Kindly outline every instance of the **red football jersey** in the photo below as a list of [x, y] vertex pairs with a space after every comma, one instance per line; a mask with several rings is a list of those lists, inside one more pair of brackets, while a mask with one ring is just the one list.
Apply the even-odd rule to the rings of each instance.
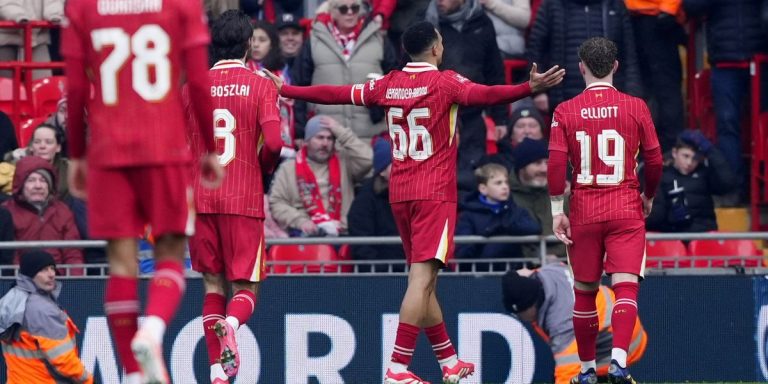
[[623, 219], [644, 219], [636, 170], [637, 164], [636, 157], [641, 149], [651, 149], [660, 146], [649, 110], [643, 100], [620, 92], [608, 83], [593, 83], [581, 94], [559, 105], [555, 110], [551, 130], [549, 149], [566, 152], [574, 169], [571, 190], [569, 218], [573, 224], [586, 224]]
[[377, 105], [385, 107], [387, 123], [393, 144], [393, 160], [390, 181], [390, 202], [398, 202], [416, 200], [432, 200], [457, 202], [457, 184], [456, 179], [458, 138], [457, 133], [457, 114], [460, 95], [475, 83], [452, 71], [441, 71], [428, 63], [409, 63], [401, 70], [393, 70], [382, 78], [353, 86], [351, 95], [353, 103], [360, 105]]
[[209, 35], [200, 0], [150, 0], [136, 1], [114, 0], [69, 0], [66, 9], [67, 22], [63, 32], [62, 54], [66, 57], [83, 60], [93, 85], [93, 95], [88, 105], [89, 133], [88, 158], [89, 164], [100, 166], [129, 166], [188, 162], [191, 157], [185, 138], [185, 119], [180, 89], [183, 54], [186, 49], [209, 43]]
[[[253, 72], [239, 60], [223, 60], [215, 64], [209, 72], [213, 105], [214, 132], [219, 161], [225, 169], [226, 173], [222, 186], [216, 189], [207, 189], [200, 185], [201, 173], [195, 172], [195, 195], [197, 211], [201, 213], [222, 214], [232, 214], [264, 218], [263, 201], [263, 182], [259, 156], [259, 152], [263, 143], [263, 134], [262, 126], [269, 121], [279, 121], [278, 96], [276, 88], [270, 80]], [[195, 155], [202, 156], [206, 151], [194, 120], [189, 123], [190, 142]]]

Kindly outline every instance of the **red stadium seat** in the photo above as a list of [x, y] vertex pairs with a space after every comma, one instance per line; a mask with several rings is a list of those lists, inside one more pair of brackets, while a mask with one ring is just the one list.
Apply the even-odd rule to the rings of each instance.
[[56, 111], [57, 104], [64, 94], [66, 83], [66, 77], [62, 76], [54, 76], [36, 80], [32, 83], [31, 96], [35, 116], [47, 116]]
[[[338, 251], [338, 260], [347, 261], [352, 260], [351, 247], [349, 244], [343, 244]], [[353, 272], [353, 265], [341, 265], [341, 272]]]
[[[690, 254], [694, 259], [698, 257], [707, 257], [720, 256], [719, 258], [694, 260], [694, 267], [706, 267], [710, 265], [714, 267], [735, 266], [756, 267], [760, 262], [760, 256], [762, 255], [752, 240], [744, 239], [739, 239], [735, 240], [694, 240], [689, 245]], [[727, 258], [732, 256], [748, 257], [753, 256], [744, 260], [737, 260], [733, 259], [726, 261]]]
[[[646, 244], [646, 267], [657, 268], [675, 268], [675, 261], [666, 258], [673, 257], [683, 258], [688, 256], [688, 252], [684, 244], [679, 240], [648, 240]], [[690, 260], [684, 259], [682, 260], [678, 260], [678, 267], [683, 268], [690, 268], [691, 264]]]
[[498, 151], [496, 139], [496, 132], [495, 123], [490, 116], [485, 116], [484, 120], [486, 127], [486, 154], [491, 155], [497, 153]]
[[311, 273], [320, 273], [321, 271], [327, 273], [334, 273], [340, 270], [339, 265], [334, 265], [333, 262], [339, 260], [336, 250], [331, 245], [318, 244], [320, 245], [274, 245], [270, 247], [268, 254], [268, 260], [285, 262], [296, 261], [303, 261], [307, 263], [295, 264], [281, 264], [273, 265], [272, 273], [279, 274], [292, 273], [290, 274]]
[[18, 143], [20, 148], [27, 146], [32, 139], [32, 135], [36, 127], [43, 123], [47, 120], [47, 117], [37, 117], [39, 118], [28, 119], [23, 121], [20, 125], [18, 139]]

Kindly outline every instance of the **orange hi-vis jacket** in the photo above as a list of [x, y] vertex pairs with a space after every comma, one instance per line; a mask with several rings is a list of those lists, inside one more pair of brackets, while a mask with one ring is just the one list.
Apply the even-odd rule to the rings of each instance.
[[655, 16], [662, 12], [664, 12], [678, 17], [682, 11], [682, 0], [625, 0], [626, 8], [632, 13]]
[[93, 383], [93, 377], [85, 368], [79, 358], [75, 337], [79, 331], [70, 317], [59, 307], [55, 300], [60, 290], [60, 284], [52, 294], [37, 289], [31, 278], [20, 274], [17, 278], [17, 285], [0, 300], [0, 330], [2, 330], [2, 350], [7, 368], [7, 384], [24, 384]]

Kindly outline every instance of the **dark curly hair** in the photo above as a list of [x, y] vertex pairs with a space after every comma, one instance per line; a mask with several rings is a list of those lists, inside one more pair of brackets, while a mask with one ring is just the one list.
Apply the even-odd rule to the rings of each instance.
[[253, 36], [253, 29], [250, 19], [246, 14], [239, 10], [228, 10], [212, 23], [211, 32], [212, 43], [211, 48], [211, 61], [214, 63], [220, 60], [235, 59], [241, 59], [245, 56], [249, 49], [250, 38]]
[[578, 55], [580, 59], [589, 69], [595, 77], [599, 79], [608, 76], [612, 70], [617, 57], [617, 48], [614, 42], [604, 37], [594, 37], [587, 40], [581, 44], [578, 51]]

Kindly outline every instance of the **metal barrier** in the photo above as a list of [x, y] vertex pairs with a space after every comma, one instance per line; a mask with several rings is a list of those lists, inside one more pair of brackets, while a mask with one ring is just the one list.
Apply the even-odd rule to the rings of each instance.
[[[443, 273], [450, 274], [502, 274], [511, 269], [516, 269], [525, 263], [544, 264], [554, 261], [548, 257], [547, 244], [559, 242], [554, 236], [505, 236], [493, 237], [471, 236], [455, 236], [455, 244], [499, 243], [540, 244], [540, 258], [468, 259], [453, 259]], [[276, 266], [288, 266], [287, 271], [281, 275], [302, 276], [314, 276], [318, 275], [337, 276], [391, 274], [406, 274], [405, 260], [350, 260], [316, 261], [267, 261], [268, 272], [273, 273]], [[674, 256], [654, 258], [658, 266], [665, 261], [674, 263], [674, 267], [661, 269], [650, 267], [651, 274], [728, 274], [745, 273], [764, 274], [768, 269], [761, 267], [747, 267], [751, 264], [762, 265], [762, 256], [750, 255], [718, 255], [714, 256], [696, 256], [697, 263], [691, 263], [691, 258]], [[402, 244], [400, 237], [389, 237], [327, 237], [267, 239], [267, 245], [310, 245], [317, 244], [340, 245], [369, 245]], [[768, 232], [711, 232], [707, 233], [650, 233], [646, 236], [648, 241], [681, 240], [734, 240], [738, 239], [759, 240], [768, 240]], [[0, 249], [79, 248], [104, 248], [108, 242], [102, 240], [85, 240], [81, 241], [26, 241], [0, 242]], [[66, 272], [64, 277], [90, 278], [102, 278], [108, 274], [108, 264], [57, 265]], [[17, 266], [0, 266], [0, 278], [11, 278]], [[83, 276], [70, 276], [70, 270], [88, 269], [89, 275]], [[726, 267], [712, 267], [715, 260], [725, 262]], [[188, 271], [188, 277], [200, 277], [199, 273]], [[682, 266], [683, 262], [689, 262], [691, 266]], [[559, 261], [566, 261], [563, 257]]]

